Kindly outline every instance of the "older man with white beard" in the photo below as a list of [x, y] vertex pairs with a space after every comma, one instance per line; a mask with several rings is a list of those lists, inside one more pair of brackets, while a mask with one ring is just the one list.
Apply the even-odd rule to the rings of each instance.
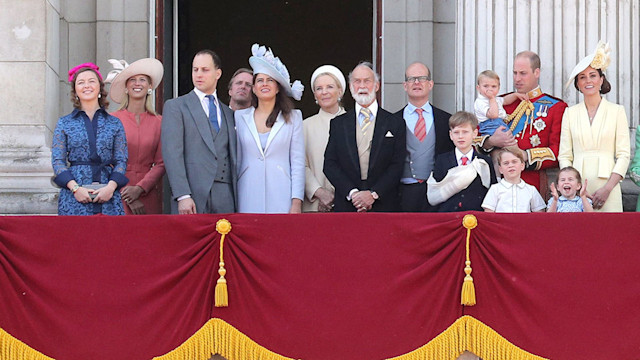
[[379, 107], [376, 96], [380, 86], [379, 76], [373, 69], [373, 65], [368, 62], [360, 62], [349, 75], [350, 91], [356, 103], [355, 109], [333, 119], [330, 126], [330, 135], [325, 154], [324, 173], [336, 189], [334, 204], [336, 212], [365, 212], [369, 211], [390, 212], [399, 210], [399, 186], [406, 154], [406, 126], [401, 116], [393, 114]]

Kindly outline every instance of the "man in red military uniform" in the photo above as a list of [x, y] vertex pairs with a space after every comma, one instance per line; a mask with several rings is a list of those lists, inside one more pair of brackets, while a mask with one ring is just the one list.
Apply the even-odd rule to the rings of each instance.
[[[558, 167], [557, 155], [559, 148], [562, 117], [567, 106], [565, 102], [542, 92], [538, 83], [540, 74], [540, 58], [536, 53], [529, 51], [524, 51], [517, 54], [514, 61], [513, 71], [514, 85], [517, 93], [526, 94], [529, 99], [503, 106], [509, 115], [509, 121], [504, 128], [500, 128], [492, 135], [481, 135], [476, 140], [476, 144], [487, 150], [497, 147], [503, 147], [516, 145], [525, 153], [526, 169], [522, 174], [522, 179], [537, 188], [543, 196], [547, 195], [548, 189], [545, 169]], [[508, 131], [502, 131], [505, 127]]]

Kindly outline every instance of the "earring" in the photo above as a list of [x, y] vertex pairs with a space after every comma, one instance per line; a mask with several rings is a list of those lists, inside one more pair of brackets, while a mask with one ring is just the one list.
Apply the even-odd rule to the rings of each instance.
[[128, 90], [126, 88], [124, 92], [126, 93], [124, 94], [128, 94]]
[[338, 102], [340, 102], [342, 98], [340, 97], [338, 97]]
[[99, 92], [98, 98], [101, 98], [102, 97], [100, 93]]
[[79, 100], [79, 98], [76, 94], [75, 99], [78, 100]]
[[148, 89], [147, 94], [150, 95], [152, 94], [152, 89]]
[[315, 100], [316, 105], [320, 104], [318, 102], [318, 100]]

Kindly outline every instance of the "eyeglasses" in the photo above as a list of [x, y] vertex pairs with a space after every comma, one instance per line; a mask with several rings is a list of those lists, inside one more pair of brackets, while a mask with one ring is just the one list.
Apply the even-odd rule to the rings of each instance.
[[417, 81], [421, 83], [423, 83], [431, 80], [430, 77], [431, 76], [419, 76], [415, 77], [406, 77], [404, 82], [413, 83]]

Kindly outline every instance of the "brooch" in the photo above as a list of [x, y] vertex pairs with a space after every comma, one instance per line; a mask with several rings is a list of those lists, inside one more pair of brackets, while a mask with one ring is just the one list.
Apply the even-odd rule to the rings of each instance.
[[536, 147], [541, 144], [541, 142], [539, 136], [537, 134], [530, 137], [530, 142], [533, 147]]
[[546, 128], [546, 124], [542, 118], [540, 118], [533, 122], [533, 126], [537, 132], [540, 132]]

